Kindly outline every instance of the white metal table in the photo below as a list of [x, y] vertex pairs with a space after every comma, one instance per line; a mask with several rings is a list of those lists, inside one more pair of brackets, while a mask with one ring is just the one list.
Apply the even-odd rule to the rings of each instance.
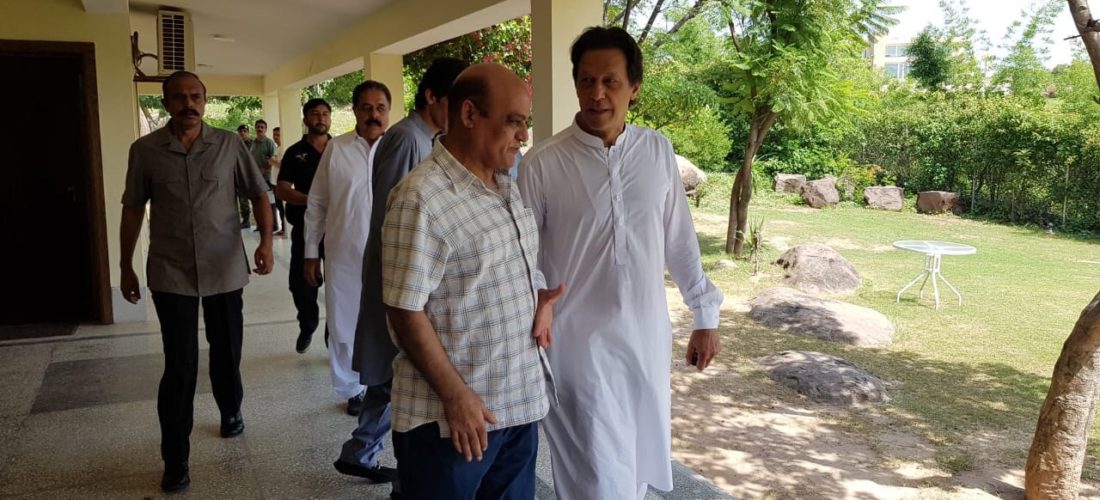
[[901, 295], [923, 278], [919, 291], [919, 298], [923, 298], [923, 289], [928, 280], [931, 279], [933, 288], [936, 309], [940, 308], [939, 292], [937, 280], [941, 280], [957, 297], [959, 305], [962, 305], [962, 296], [954, 286], [944, 278], [941, 272], [942, 257], [946, 255], [971, 255], [977, 252], [976, 248], [972, 246], [953, 242], [926, 240], [902, 240], [893, 242], [893, 246], [900, 249], [921, 253], [925, 255], [924, 269], [921, 273], [898, 292], [896, 301], [900, 302]]

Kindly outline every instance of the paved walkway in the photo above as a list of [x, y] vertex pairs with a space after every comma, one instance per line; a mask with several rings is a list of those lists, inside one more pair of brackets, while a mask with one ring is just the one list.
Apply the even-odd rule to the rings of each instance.
[[[104, 326], [81, 326], [73, 336], [0, 342], [0, 477], [0, 498], [62, 498], [105, 499], [165, 497], [158, 488], [161, 467], [155, 397], [163, 360], [158, 325], [155, 321]], [[286, 288], [289, 240], [278, 239], [275, 246], [276, 267], [271, 276], [255, 277], [245, 291], [245, 337], [241, 370], [245, 388], [243, 410], [247, 431], [235, 439], [218, 438], [219, 414], [210, 392], [205, 359], [201, 361], [192, 440], [191, 489], [179, 498], [269, 499], [274, 498], [388, 498], [389, 485], [373, 485], [335, 472], [331, 464], [356, 422], [344, 413], [344, 401], [331, 393], [325, 349], [320, 334], [307, 354], [296, 354], [293, 348], [296, 332], [295, 311]], [[676, 489], [671, 493], [649, 491], [649, 499], [730, 498], [677, 462], [673, 464]], [[554, 498], [547, 451], [540, 447], [537, 499]], [[254, 247], [254, 234], [245, 238], [250, 252]], [[383, 462], [393, 464], [392, 455], [386, 454]]]

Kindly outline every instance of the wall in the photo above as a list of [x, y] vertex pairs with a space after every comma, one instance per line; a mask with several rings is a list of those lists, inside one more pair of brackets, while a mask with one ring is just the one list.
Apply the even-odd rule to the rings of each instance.
[[[129, 39], [129, 14], [86, 14], [78, 0], [17, 0], [0, 3], [0, 39], [22, 40], [90, 42], [95, 44], [96, 72], [101, 139], [101, 147], [110, 271], [115, 304], [116, 321], [145, 318], [145, 305], [120, 308], [117, 286], [119, 279], [119, 263], [118, 231], [121, 215], [121, 199], [123, 188], [129, 147], [137, 135], [136, 107]], [[144, 267], [135, 259], [135, 269]]]

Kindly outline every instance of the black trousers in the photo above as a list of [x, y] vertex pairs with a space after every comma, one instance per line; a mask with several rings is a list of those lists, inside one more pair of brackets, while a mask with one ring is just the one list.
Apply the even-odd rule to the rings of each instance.
[[[162, 435], [161, 448], [162, 457], [166, 464], [186, 464], [189, 457], [189, 438], [193, 425], [193, 403], [197, 380], [198, 356], [198, 318], [200, 297], [152, 291], [152, 297], [161, 327], [165, 365], [158, 392], [158, 413]], [[201, 298], [207, 340], [209, 345], [209, 374], [213, 393], [222, 417], [232, 416], [240, 411], [243, 394], [240, 367], [243, 333], [243, 288], [235, 291]]]
[[[289, 270], [289, 288], [296, 308], [300, 332], [312, 334], [317, 328], [319, 324], [319, 312], [318, 299], [319, 287], [310, 286], [306, 281], [304, 275], [304, 224], [292, 225], [291, 236], [291, 252]], [[320, 249], [320, 255], [323, 256], [323, 243]]]

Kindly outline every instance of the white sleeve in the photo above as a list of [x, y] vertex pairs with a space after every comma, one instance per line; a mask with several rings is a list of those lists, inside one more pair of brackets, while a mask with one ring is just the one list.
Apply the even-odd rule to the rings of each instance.
[[330, 141], [322, 155], [308, 194], [306, 209], [304, 216], [305, 228], [304, 243], [305, 241], [304, 258], [308, 259], [319, 258], [319, 247], [325, 235], [325, 225], [329, 200], [329, 191], [328, 172], [333, 150], [337, 147], [334, 141]]
[[[525, 155], [521, 160], [516, 184], [519, 190], [520, 196], [525, 206], [532, 210], [540, 240], [540, 248], [538, 259], [542, 260], [541, 242], [545, 217], [544, 210], [545, 205], [539, 182], [532, 171], [534, 162], [529, 155]], [[545, 277], [540, 268], [537, 266], [532, 279], [536, 290], [548, 288]]]
[[661, 137], [666, 150], [658, 155], [658, 161], [663, 161], [665, 170], [670, 179], [670, 188], [666, 194], [664, 223], [665, 227], [665, 260], [672, 279], [680, 290], [685, 303], [692, 311], [694, 319], [694, 329], [708, 329], [717, 328], [719, 324], [720, 307], [724, 298], [722, 292], [707, 278], [702, 267], [698, 239], [693, 223], [672, 147], [668, 140]]

